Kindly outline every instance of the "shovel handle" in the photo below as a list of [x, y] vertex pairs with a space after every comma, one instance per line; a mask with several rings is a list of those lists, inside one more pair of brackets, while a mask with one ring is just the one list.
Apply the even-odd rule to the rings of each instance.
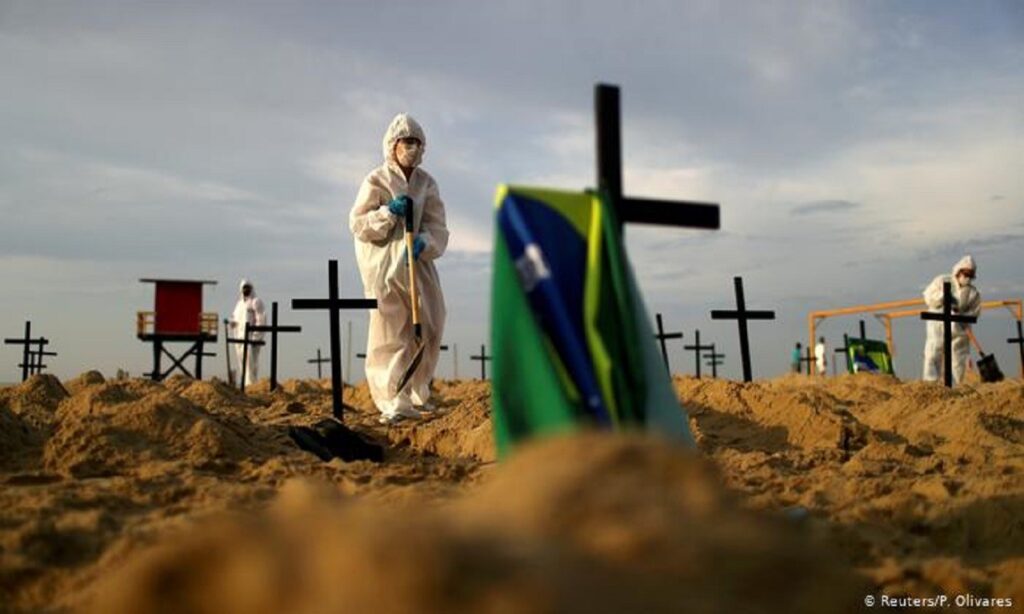
[[[405, 221], [405, 239], [407, 252], [406, 257], [408, 268], [410, 295], [414, 328], [417, 338], [420, 336], [420, 325], [419, 304], [416, 283], [414, 249], [413, 224], [413, 208], [411, 205], [406, 212]], [[413, 203], [410, 198], [410, 205]]]
[[969, 338], [981, 356], [984, 357], [985, 353], [982, 347], [976, 338], [971, 328], [965, 328], [967, 334]]

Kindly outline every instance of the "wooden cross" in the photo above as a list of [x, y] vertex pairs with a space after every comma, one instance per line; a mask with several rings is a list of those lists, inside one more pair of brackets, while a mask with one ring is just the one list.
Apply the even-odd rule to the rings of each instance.
[[717, 353], [715, 349], [715, 344], [711, 344], [711, 352], [704, 355], [704, 357], [708, 359], [707, 365], [712, 367], [712, 377], [717, 379], [717, 366], [724, 364], [725, 355]]
[[1021, 377], [1024, 378], [1024, 334], [1022, 334], [1022, 324], [1020, 320], [1016, 320], [1017, 338], [1013, 338], [1007, 339], [1007, 343], [1018, 345], [1020, 353], [1021, 369]]
[[812, 363], [815, 362], [815, 358], [812, 347], [808, 346], [806, 349], [806, 356], [800, 358], [801, 363], [806, 363], [806, 375], [812, 375]]
[[227, 376], [229, 386], [235, 386], [234, 373], [231, 365], [230, 346], [230, 342], [228, 333], [230, 320], [226, 318], [223, 319], [225, 343], [225, 352]]
[[595, 88], [596, 147], [597, 167], [597, 185], [609, 198], [618, 220], [620, 234], [625, 223], [640, 223], [715, 230], [720, 227], [719, 205], [686, 201], [664, 201], [623, 196], [621, 136], [620, 91], [616, 85], [598, 84]]
[[695, 365], [696, 369], [695, 372], [697, 378], [701, 378], [701, 352], [708, 349], [714, 351], [714, 345], [701, 345], [700, 340], [700, 334], [699, 329], [695, 329], [695, 343], [692, 345], [684, 345], [684, 350], [690, 350], [695, 352]]
[[866, 332], [866, 326], [865, 322], [862, 318], [859, 322], [860, 339], [862, 343], [867, 341]]
[[481, 379], [485, 380], [487, 379], [486, 372], [486, 362], [492, 359], [492, 357], [487, 355], [485, 345], [481, 345], [481, 351], [480, 355], [474, 356], [470, 356], [471, 360], [479, 360], [481, 364]]
[[39, 339], [35, 340], [31, 339], [31, 322], [26, 320], [24, 338], [9, 338], [4, 340], [4, 344], [15, 345], [23, 345], [23, 356], [22, 361], [18, 366], [22, 368], [22, 382], [27, 381], [31, 370], [32, 360], [30, 344], [38, 343]]
[[748, 311], [746, 307], [741, 276], [736, 276], [734, 280], [737, 308], [736, 310], [712, 310], [711, 315], [712, 319], [733, 319], [738, 321], [741, 354], [744, 378], [745, 383], [752, 381], [747, 324], [748, 320], [775, 320], [775, 312], [766, 310], [758, 311]]
[[322, 364], [331, 360], [329, 357], [325, 358], [321, 358], [321, 352], [320, 348], [317, 348], [317, 357], [314, 359], [310, 359], [306, 362], [311, 364], [315, 363], [317, 367], [318, 379], [322, 379]]
[[664, 331], [662, 319], [662, 315], [657, 312], [656, 317], [658, 331], [655, 338], [659, 340], [666, 368], [671, 373], [665, 340], [669, 339], [683, 339], [683, 332], [665, 333]]
[[[261, 340], [254, 340], [250, 338], [251, 326], [247, 321], [243, 328], [243, 337], [241, 338], [226, 338], [226, 344], [241, 344], [243, 348], [242, 362], [239, 386], [240, 391], [244, 392], [245, 388], [248, 358], [248, 351], [250, 346], [261, 346], [265, 345], [265, 341]], [[227, 337], [227, 333], [225, 330], [225, 336]]]
[[30, 375], [39, 374], [48, 367], [43, 362], [46, 356], [52, 357], [59, 354], [56, 352], [45, 351], [44, 347], [50, 343], [44, 336], [33, 342], [38, 345], [38, 349], [34, 351], [30, 351]]
[[[851, 367], [850, 363], [849, 352], [849, 338], [847, 334], [844, 334], [843, 337], [844, 341], [844, 345], [841, 347], [835, 348], [834, 352], [838, 353], [842, 352], [845, 358], [847, 372], [849, 372]], [[833, 361], [833, 374], [835, 374], [836, 362], [838, 361]]]
[[330, 330], [333, 415], [340, 421], [343, 416], [342, 394], [344, 383], [342, 379], [341, 364], [340, 319], [341, 309], [377, 309], [377, 299], [340, 299], [337, 261], [332, 259], [328, 261], [329, 294], [327, 299], [292, 299], [292, 309], [301, 310], [327, 310], [329, 314]]
[[271, 336], [271, 358], [270, 381], [270, 391], [277, 389], [277, 359], [278, 333], [296, 333], [301, 332], [301, 327], [292, 325], [278, 325], [278, 304], [275, 300], [272, 304], [272, 316], [270, 325], [252, 326], [247, 326], [247, 332], [269, 332]]
[[927, 312], [921, 312], [921, 320], [942, 321], [944, 338], [943, 344], [944, 356], [944, 382], [947, 387], [953, 387], [952, 364], [952, 323], [968, 324], [977, 322], [977, 317], [957, 314], [953, 313], [954, 300], [951, 290], [951, 282], [947, 281], [943, 285], [943, 311], [939, 314]]

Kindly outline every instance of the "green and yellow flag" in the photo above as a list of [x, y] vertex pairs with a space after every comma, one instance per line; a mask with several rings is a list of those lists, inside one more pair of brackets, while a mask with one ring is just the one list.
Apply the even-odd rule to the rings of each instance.
[[615, 430], [633, 428], [657, 432], [693, 445], [685, 410], [679, 405], [663, 361], [655, 345], [653, 332], [621, 241], [613, 209], [600, 194], [504, 186], [498, 190], [492, 288], [493, 422], [499, 455], [504, 455], [518, 442], [534, 436], [594, 428]]

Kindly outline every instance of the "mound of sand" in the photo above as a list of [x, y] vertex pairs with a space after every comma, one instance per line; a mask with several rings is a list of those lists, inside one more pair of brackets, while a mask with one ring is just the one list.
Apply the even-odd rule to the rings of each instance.
[[[218, 380], [196, 382], [181, 376], [160, 384], [139, 380], [103, 382], [86, 373], [66, 386], [46, 375], [0, 392], [0, 610], [22, 612], [75, 609], [91, 597], [100, 577], [113, 582], [102, 603], [114, 607], [147, 607], [160, 598], [183, 608], [200, 594], [227, 611], [296, 604], [375, 601], [375, 611], [409, 609], [512, 611], [596, 610], [833, 611], [861, 607], [863, 594], [998, 596], [1024, 603], [1024, 387], [1018, 379], [953, 388], [861, 374], [826, 379], [791, 376], [749, 383], [677, 377], [675, 384], [706, 464], [661, 445], [583, 437], [536, 447], [499, 466], [493, 462], [489, 382], [434, 382], [440, 413], [417, 423], [381, 426], [365, 383], [345, 389], [345, 424], [385, 446], [385, 463], [323, 461], [297, 448], [286, 436], [287, 426], [315, 424], [333, 412], [328, 381], [287, 381], [272, 393], [264, 380], [241, 394]], [[285, 487], [296, 479], [314, 481], [333, 495], [329, 499]], [[210, 517], [241, 509], [247, 518], [210, 528]], [[135, 560], [155, 543], [164, 545], [143, 564]], [[849, 594], [850, 574], [869, 585]]]
[[691, 409], [692, 424], [702, 451], [716, 461], [729, 484], [747, 495], [748, 506], [761, 509], [805, 508], [826, 526], [850, 563], [864, 568], [881, 590], [893, 595], [974, 594], [1018, 595], [1019, 604], [1024, 602], [1024, 448], [1020, 443], [1024, 428], [1024, 386], [1019, 380], [952, 388], [920, 382], [902, 383], [894, 378], [858, 374], [825, 379], [791, 376], [751, 384], [677, 377], [676, 387], [682, 402]]
[[0, 471], [13, 472], [30, 471], [38, 467], [42, 452], [43, 442], [49, 437], [55, 423], [55, 412], [60, 403], [68, 397], [68, 393], [57, 378], [48, 374], [34, 375], [28, 380], [16, 386], [0, 389]]
[[64, 386], [70, 395], [74, 395], [88, 387], [105, 383], [106, 381], [103, 375], [99, 371], [91, 370], [81, 374], [77, 377], [64, 383]]
[[44, 465], [50, 471], [77, 478], [116, 475], [128, 472], [141, 465], [157, 461], [184, 461], [196, 468], [215, 469], [231, 466], [259, 455], [261, 451], [250, 440], [186, 399], [154, 383], [136, 380], [127, 382], [116, 382], [88, 388], [61, 404], [56, 414], [57, 426], [45, 446]]
[[862, 591], [849, 573], [807, 534], [788, 523], [742, 511], [723, 490], [717, 475], [698, 459], [668, 444], [636, 439], [593, 435], [545, 442], [523, 452], [498, 471], [487, 487], [442, 509], [421, 511], [415, 500], [399, 508], [349, 502], [315, 495], [317, 489], [302, 484], [286, 489], [272, 514], [219, 524], [160, 549], [104, 586], [92, 610], [107, 613], [152, 611], [248, 613], [343, 611], [414, 612], [706, 612], [763, 610], [769, 602], [780, 612], [831, 612], [835, 603], [855, 603]]

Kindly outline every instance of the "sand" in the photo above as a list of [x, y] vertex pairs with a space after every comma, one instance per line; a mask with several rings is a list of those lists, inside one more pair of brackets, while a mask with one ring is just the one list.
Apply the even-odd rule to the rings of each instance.
[[691, 453], [653, 438], [589, 434], [538, 442], [501, 464], [495, 463], [489, 422], [490, 390], [486, 382], [436, 382], [439, 404], [447, 413], [415, 425], [380, 427], [365, 385], [346, 391], [347, 424], [385, 446], [385, 462], [324, 463], [291, 444], [286, 426], [313, 423], [330, 414], [329, 381], [288, 381], [271, 394], [263, 381], [242, 395], [218, 380], [109, 381], [92, 371], [65, 383], [45, 374], [0, 392], [0, 611], [185, 612], [443, 611], [448, 612], [800, 612], [861, 611], [864, 595], [1004, 597], [1024, 605], [1024, 385], [1017, 380], [954, 389], [869, 375], [821, 379], [792, 376], [746, 384], [721, 380], [676, 378], [676, 391], [689, 410], [699, 449]]

